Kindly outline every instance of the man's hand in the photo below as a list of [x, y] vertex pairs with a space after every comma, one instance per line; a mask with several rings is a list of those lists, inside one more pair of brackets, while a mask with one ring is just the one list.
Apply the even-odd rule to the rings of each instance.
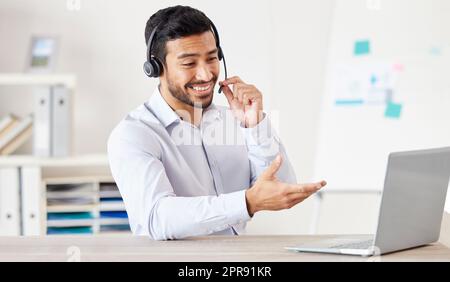
[[317, 183], [301, 184], [289, 184], [280, 182], [275, 175], [281, 165], [281, 157], [279, 154], [268, 168], [260, 175], [258, 179], [252, 187], [246, 191], [246, 195], [247, 207], [249, 215], [252, 216], [257, 212], [263, 210], [270, 210], [275, 211], [277, 210], [288, 209], [301, 202], [313, 194], [326, 185], [325, 180]]
[[[258, 89], [253, 85], [246, 84], [238, 76], [234, 76], [219, 83], [236, 118], [247, 128], [256, 126], [263, 118], [263, 106], [262, 95]], [[233, 85], [233, 90], [232, 92], [228, 85]]]

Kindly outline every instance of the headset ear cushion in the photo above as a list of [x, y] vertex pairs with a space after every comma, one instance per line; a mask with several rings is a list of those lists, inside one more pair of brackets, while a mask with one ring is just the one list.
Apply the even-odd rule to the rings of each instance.
[[153, 67], [151, 63], [147, 61], [147, 62], [144, 63], [143, 68], [144, 72], [147, 76], [152, 77], [154, 70], [153, 72]]
[[150, 60], [150, 64], [151, 62], [153, 72], [152, 73], [152, 77], [158, 77], [162, 74], [162, 70], [161, 66], [159, 62], [156, 58], [151, 58]]

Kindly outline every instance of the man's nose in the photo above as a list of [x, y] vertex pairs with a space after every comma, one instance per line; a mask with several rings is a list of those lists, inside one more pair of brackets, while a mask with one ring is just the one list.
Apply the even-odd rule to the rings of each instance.
[[209, 81], [212, 79], [213, 75], [211, 71], [208, 67], [207, 65], [202, 65], [197, 68], [196, 77], [197, 80], [205, 81]]

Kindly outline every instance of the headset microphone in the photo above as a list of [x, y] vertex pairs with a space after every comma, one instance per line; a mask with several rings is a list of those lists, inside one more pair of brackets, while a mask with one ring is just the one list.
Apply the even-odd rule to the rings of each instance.
[[[223, 54], [222, 52], [222, 56], [224, 68], [225, 80], [227, 79], [227, 70], [225, 56], [224, 58]], [[220, 86], [218, 92], [219, 93], [223, 92], [222, 91], [222, 87], [224, 86]]]

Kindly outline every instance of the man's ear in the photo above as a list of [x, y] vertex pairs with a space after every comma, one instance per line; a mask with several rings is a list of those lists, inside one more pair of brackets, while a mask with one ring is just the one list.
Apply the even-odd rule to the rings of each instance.
[[159, 84], [162, 88], [166, 89], [168, 84], [167, 81], [167, 74], [166, 76], [167, 72], [165, 67], [164, 69], [159, 77]]
[[165, 74], [167, 73], [167, 56], [166, 56], [165, 60], [162, 64], [161, 62], [162, 69], [161, 72], [160, 77], [166, 78]]

